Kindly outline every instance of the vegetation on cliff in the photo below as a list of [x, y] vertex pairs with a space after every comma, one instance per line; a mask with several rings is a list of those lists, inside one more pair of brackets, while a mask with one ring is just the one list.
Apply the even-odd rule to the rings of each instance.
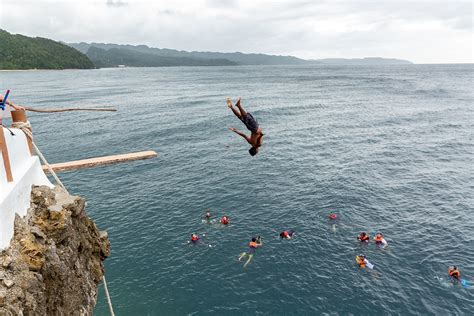
[[0, 69], [16, 70], [17, 69], [87, 69], [94, 68], [94, 64], [82, 53], [66, 45], [49, 39], [37, 37], [33, 38], [17, 34], [12, 34], [0, 29]]

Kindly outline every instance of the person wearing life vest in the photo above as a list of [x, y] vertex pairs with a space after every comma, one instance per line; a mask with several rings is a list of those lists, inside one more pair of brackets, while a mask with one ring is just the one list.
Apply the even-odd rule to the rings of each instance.
[[228, 225], [229, 223], [229, 217], [227, 216], [223, 216], [220, 221], [221, 224], [224, 225]]
[[191, 238], [190, 242], [194, 243], [194, 244], [199, 242], [200, 238], [199, 240], [199, 236], [193, 233], [191, 236]]
[[374, 269], [374, 265], [369, 262], [368, 259], [366, 259], [365, 255], [361, 254], [357, 256], [356, 257], [356, 261], [359, 266], [363, 269], [365, 269], [365, 267], [368, 267], [370, 269]]
[[379, 232], [375, 234], [374, 240], [377, 245], [383, 246], [381, 247], [385, 248], [388, 244], [387, 241], [383, 238], [383, 234]]
[[280, 237], [284, 239], [291, 239], [294, 233], [294, 231], [292, 230], [286, 230], [280, 233]]
[[460, 275], [461, 275], [459, 270], [458, 270], [456, 266], [453, 266], [448, 268], [448, 273], [450, 277], [456, 280], [458, 280], [460, 279]]
[[336, 220], [337, 218], [337, 214], [333, 213], [332, 214], [328, 214], [330, 215], [328, 216], [330, 220]]
[[252, 239], [248, 244], [249, 248], [247, 252], [243, 252], [238, 259], [240, 261], [246, 256], [248, 255], [248, 259], [244, 265], [244, 269], [252, 259], [256, 249], [264, 244], [262, 243], [260, 235], [258, 236], [253, 238]]
[[364, 269], [368, 261], [365, 257], [365, 255], [361, 254], [357, 256], [356, 257], [356, 261], [359, 266], [363, 269]]
[[368, 244], [369, 240], [369, 237], [367, 233], [365, 232], [361, 232], [359, 236], [357, 237], [360, 242], [367, 242]]

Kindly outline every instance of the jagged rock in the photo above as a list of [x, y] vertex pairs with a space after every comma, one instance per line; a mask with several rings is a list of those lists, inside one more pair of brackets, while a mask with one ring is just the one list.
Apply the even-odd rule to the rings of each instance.
[[4, 285], [8, 288], [10, 288], [14, 285], [14, 281], [6, 279], [4, 280], [3, 281]]
[[3, 268], [8, 268], [10, 265], [12, 261], [11, 257], [7, 256], [3, 259], [2, 267], [3, 265]]
[[102, 261], [110, 254], [110, 244], [107, 233], [99, 231], [94, 223], [85, 212], [85, 201], [82, 197], [71, 196], [59, 189], [53, 189], [44, 186], [32, 188], [31, 205], [25, 218], [15, 217], [15, 232], [9, 248], [5, 251], [0, 252], [0, 276], [3, 281], [0, 285], [0, 315], [91, 315], [96, 303], [98, 287], [104, 273]]

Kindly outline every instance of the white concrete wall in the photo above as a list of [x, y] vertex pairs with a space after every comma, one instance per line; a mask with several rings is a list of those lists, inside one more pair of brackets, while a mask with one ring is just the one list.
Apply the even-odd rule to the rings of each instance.
[[38, 156], [31, 156], [29, 150], [26, 136], [20, 129], [11, 129], [16, 136], [12, 136], [8, 130], [4, 128], [4, 133], [9, 155], [13, 178], [13, 182], [7, 182], [2, 155], [0, 155], [0, 249], [7, 248], [13, 235], [15, 212], [21, 216], [25, 215], [30, 205], [31, 185], [44, 185], [53, 186], [42, 170]]

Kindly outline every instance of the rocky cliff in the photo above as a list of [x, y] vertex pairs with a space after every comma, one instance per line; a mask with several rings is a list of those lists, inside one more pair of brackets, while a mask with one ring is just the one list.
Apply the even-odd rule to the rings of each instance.
[[98, 285], [104, 273], [103, 261], [109, 254], [110, 246], [107, 234], [99, 231], [94, 223], [85, 213], [85, 202], [83, 198], [68, 195], [59, 189], [53, 189], [44, 186], [32, 188], [31, 205], [26, 216], [22, 219], [17, 215], [15, 219], [15, 233], [9, 248], [0, 252], [0, 315], [90, 315], [94, 309], [97, 297]]

